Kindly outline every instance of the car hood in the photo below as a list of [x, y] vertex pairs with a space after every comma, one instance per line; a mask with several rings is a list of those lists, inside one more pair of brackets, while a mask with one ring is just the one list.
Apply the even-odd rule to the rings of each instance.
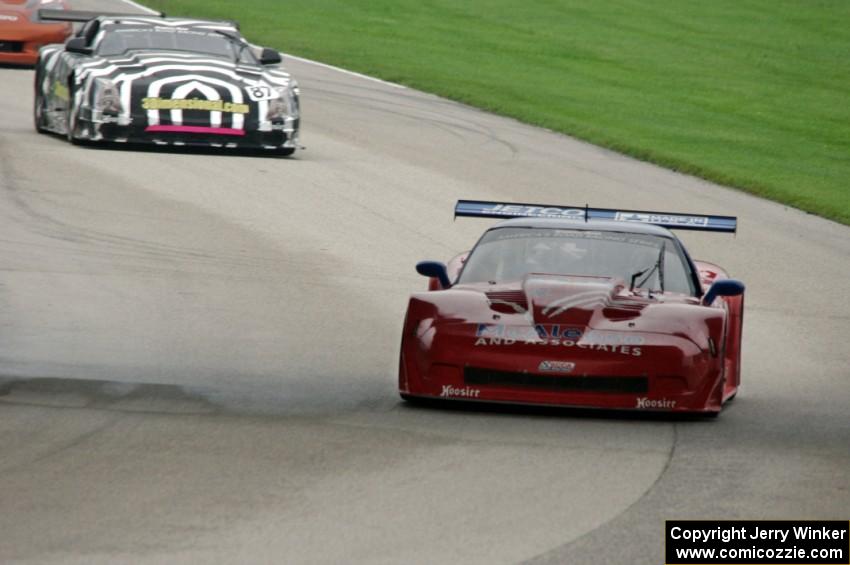
[[132, 51], [120, 55], [95, 57], [81, 69], [81, 75], [104, 76], [110, 77], [121, 74], [133, 75], [142, 78], [157, 73], [175, 73], [217, 75], [237, 81], [252, 83], [262, 78], [287, 79], [289, 74], [279, 69], [274, 69], [253, 65], [239, 64], [228, 58], [183, 52], [163, 51], [149, 51]]
[[19, 25], [22, 23], [28, 23], [30, 19], [29, 16], [29, 11], [21, 7], [10, 6], [2, 3], [0, 3], [0, 25], [8, 26], [13, 25]]
[[522, 281], [512, 284], [493, 285], [482, 283], [457, 285], [447, 290], [415, 294], [411, 299], [411, 308], [420, 319], [427, 317], [436, 325], [447, 324], [467, 326], [467, 330], [457, 330], [480, 335], [489, 331], [514, 332], [521, 336], [548, 335], [573, 329], [582, 334], [594, 329], [608, 332], [653, 333], [679, 336], [703, 344], [705, 338], [722, 327], [724, 313], [721, 309], [702, 306], [697, 298], [674, 293], [656, 293], [649, 297], [646, 292], [632, 293], [621, 278], [565, 276], [529, 274]]

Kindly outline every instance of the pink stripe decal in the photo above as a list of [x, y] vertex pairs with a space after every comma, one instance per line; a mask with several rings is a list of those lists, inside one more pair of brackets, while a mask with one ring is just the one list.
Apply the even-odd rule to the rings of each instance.
[[145, 132], [159, 132], [182, 133], [206, 133], [216, 135], [245, 136], [244, 130], [229, 128], [194, 126], [160, 125], [152, 125], [145, 128]]

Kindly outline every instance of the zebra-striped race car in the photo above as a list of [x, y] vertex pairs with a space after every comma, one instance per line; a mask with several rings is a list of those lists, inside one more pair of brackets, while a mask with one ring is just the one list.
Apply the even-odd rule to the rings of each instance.
[[67, 43], [41, 47], [36, 65], [35, 82], [34, 120], [36, 131], [63, 134], [73, 143], [102, 141], [270, 150], [288, 156], [298, 148], [299, 114], [299, 92], [297, 82], [280, 67], [281, 55], [273, 49], [254, 47], [241, 36], [236, 23], [175, 18], [42, 10], [41, 18], [85, 22]]

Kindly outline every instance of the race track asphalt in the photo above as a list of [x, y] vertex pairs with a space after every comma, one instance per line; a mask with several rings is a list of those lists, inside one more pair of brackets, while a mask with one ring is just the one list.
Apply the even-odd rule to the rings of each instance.
[[[665, 518], [849, 519], [850, 472], [850, 228], [446, 100], [298, 60], [285, 60], [302, 85], [304, 149], [291, 158], [78, 147], [32, 130], [32, 71], [0, 68], [0, 561], [27, 563], [364, 562], [375, 563], [661, 563]], [[396, 393], [397, 347], [407, 295], [426, 283], [412, 268], [422, 258], [445, 260], [472, 245], [489, 220], [451, 220], [458, 197], [738, 215], [738, 235], [680, 234], [694, 256], [720, 264], [747, 283], [743, 383], [739, 396], [717, 420], [679, 420], [559, 411], [422, 409], [403, 405]], [[128, 8], [91, 0], [78, 7]]]

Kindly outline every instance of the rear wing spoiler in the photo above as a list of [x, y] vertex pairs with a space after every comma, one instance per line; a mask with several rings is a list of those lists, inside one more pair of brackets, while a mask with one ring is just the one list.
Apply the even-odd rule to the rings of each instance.
[[128, 13], [106, 12], [95, 11], [73, 10], [38, 9], [38, 18], [42, 21], [56, 21], [82, 23], [87, 22], [101, 16], [112, 18], [119, 17], [166, 17], [162, 11], [156, 14], [150, 13]]
[[[55, 21], [81, 23], [85, 23], [100, 17], [113, 19], [124, 18], [166, 18], [165, 12], [137, 13], [110, 12], [100, 11], [72, 10], [42, 9], [38, 9], [38, 18], [42, 21]], [[212, 24], [222, 24], [232, 27], [237, 30], [240, 30], [239, 22], [232, 20], [198, 20]], [[185, 18], [190, 21], [193, 18]]]
[[671, 229], [694, 230], [736, 233], [737, 218], [732, 216], [701, 215], [637, 210], [555, 206], [536, 204], [506, 203], [483, 201], [459, 200], [456, 205], [454, 215], [464, 217], [499, 218], [503, 219], [514, 218], [552, 218], [581, 221], [596, 220], [607, 220], [650, 224]]

